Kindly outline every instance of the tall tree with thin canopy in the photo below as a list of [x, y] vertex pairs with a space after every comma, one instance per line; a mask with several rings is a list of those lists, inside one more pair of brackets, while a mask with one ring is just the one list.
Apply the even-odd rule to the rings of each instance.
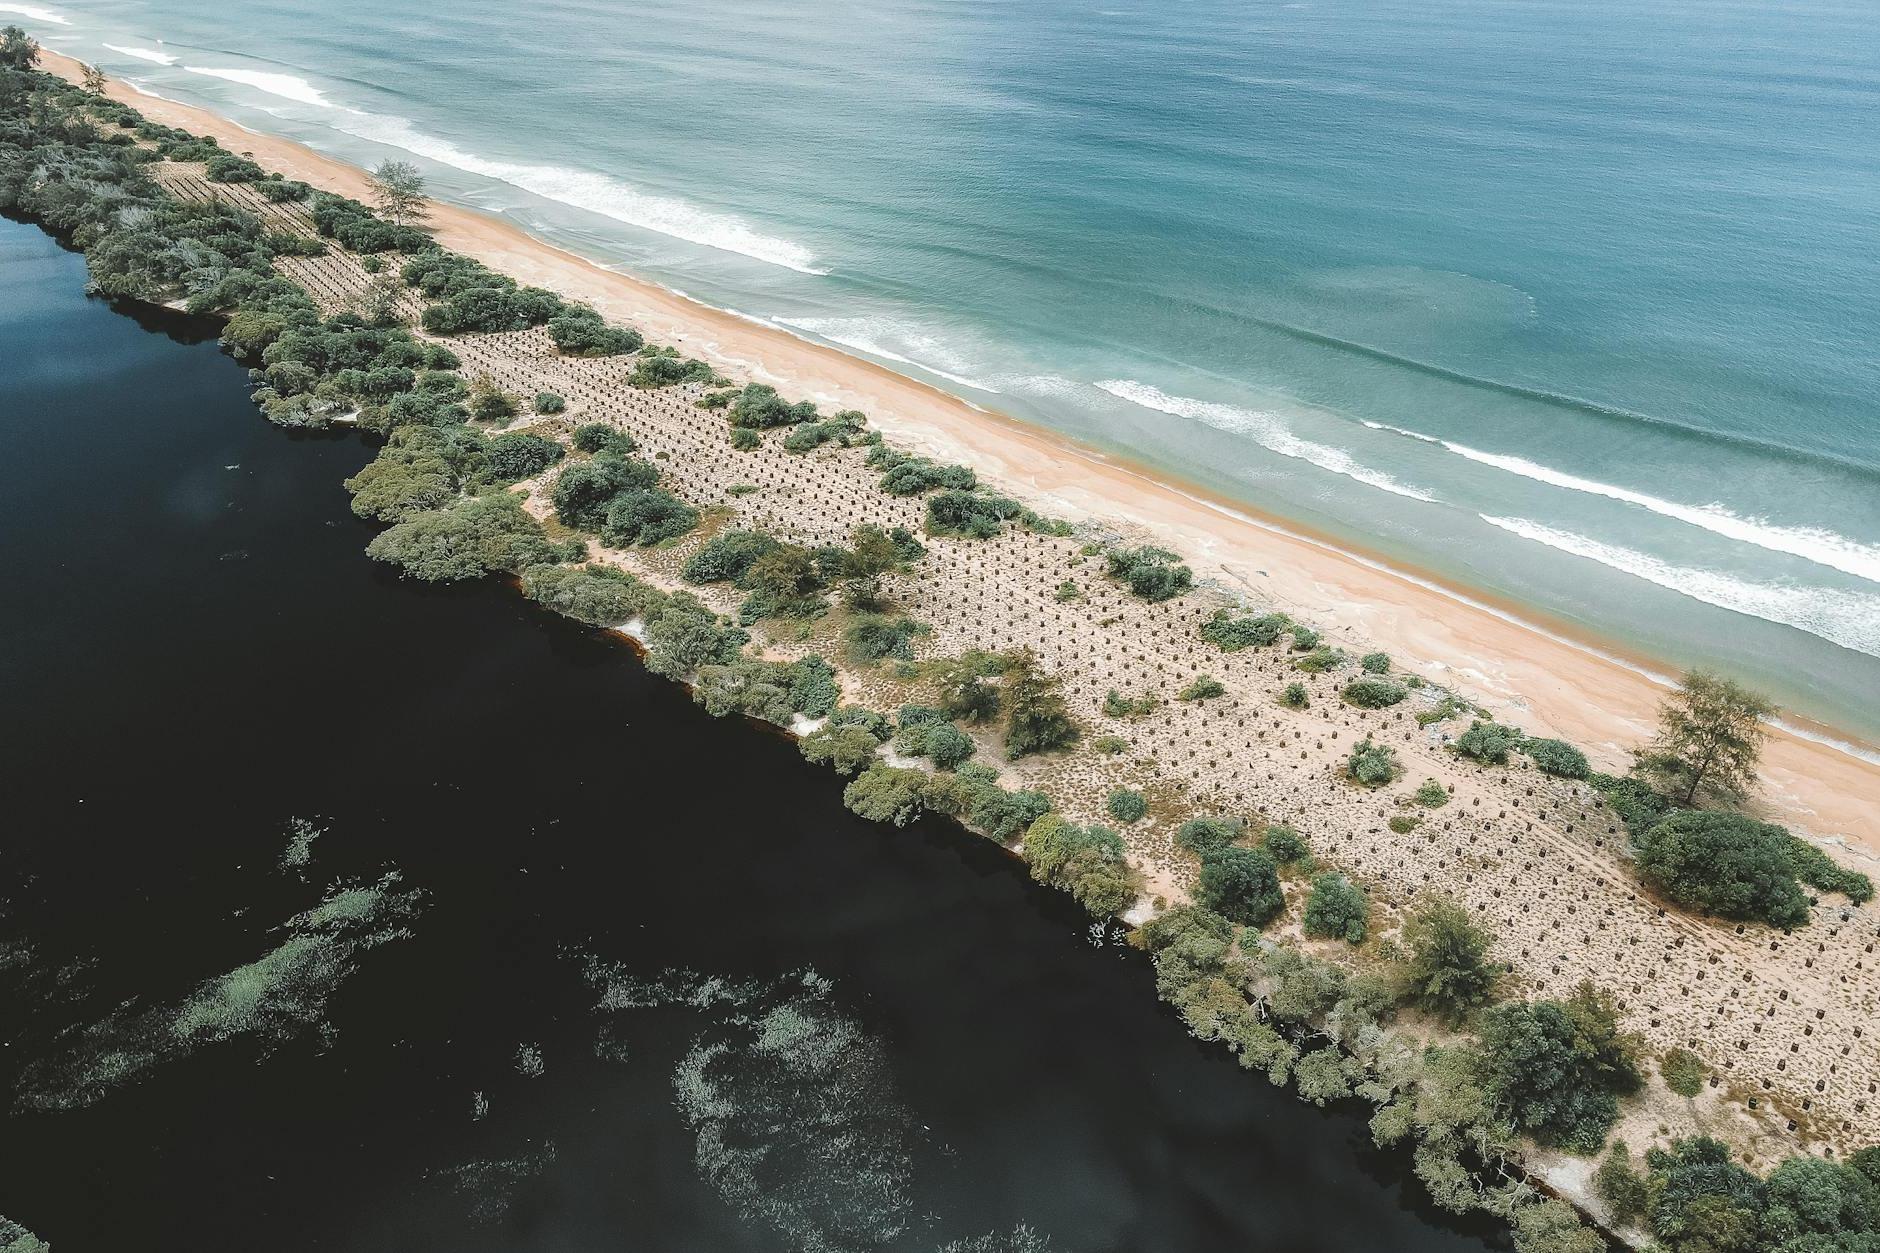
[[387, 159], [374, 169], [371, 175], [374, 202], [382, 215], [395, 225], [403, 226], [421, 222], [426, 215], [423, 177], [414, 164]]
[[1686, 672], [1677, 691], [1661, 705], [1659, 738], [1636, 753], [1636, 772], [1662, 793], [1689, 807], [1706, 798], [1738, 802], [1748, 795], [1755, 782], [1765, 731], [1763, 724], [1778, 712], [1775, 703], [1727, 678], [1702, 670]]

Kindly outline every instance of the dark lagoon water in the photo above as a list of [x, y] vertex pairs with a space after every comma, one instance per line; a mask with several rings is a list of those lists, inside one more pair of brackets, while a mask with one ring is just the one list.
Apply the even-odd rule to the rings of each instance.
[[82, 295], [83, 263], [33, 228], [0, 221], [0, 552], [11, 585], [0, 621], [0, 765], [6, 835], [0, 849], [0, 1211], [70, 1253], [128, 1250], [929, 1250], [957, 1238], [1029, 1224], [1060, 1250], [1482, 1250], [1494, 1237], [1445, 1224], [1422, 1205], [1404, 1157], [1371, 1151], [1360, 1110], [1312, 1110], [1193, 1041], [1155, 1000], [1145, 960], [1090, 930], [1069, 898], [1037, 888], [998, 849], [938, 822], [887, 830], [846, 814], [832, 779], [775, 734], [710, 719], [612, 639], [545, 614], [497, 584], [440, 592], [403, 584], [367, 560], [339, 482], [370, 455], [352, 438], [292, 436], [262, 423], [206, 325], [140, 323]]

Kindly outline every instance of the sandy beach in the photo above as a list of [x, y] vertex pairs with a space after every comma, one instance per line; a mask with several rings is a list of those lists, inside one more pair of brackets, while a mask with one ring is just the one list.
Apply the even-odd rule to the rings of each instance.
[[[1349, 550], [1276, 518], [984, 409], [885, 368], [683, 297], [654, 284], [610, 271], [484, 214], [439, 202], [430, 219], [440, 244], [479, 259], [519, 280], [562, 292], [732, 372], [836, 408], [860, 408], [895, 442], [937, 457], [964, 462], [1023, 494], [1041, 511], [1139, 534], [1185, 555], [1198, 573], [1337, 634], [1347, 632], [1389, 652], [1407, 669], [1458, 690], [1516, 726], [1579, 743], [1602, 769], [1623, 769], [1629, 748], [1649, 737], [1663, 686], [1651, 676], [1667, 669], [1648, 658], [1631, 658], [1528, 611]], [[1800, 830], [1880, 856], [1880, 766], [1783, 729], [1775, 730], [1766, 752], [1761, 813]], [[370, 187], [363, 171], [290, 141], [249, 131], [205, 110], [150, 96], [113, 81], [107, 91], [158, 121], [208, 135], [281, 174], [366, 199]], [[46, 67], [76, 81], [79, 63], [48, 50]]]

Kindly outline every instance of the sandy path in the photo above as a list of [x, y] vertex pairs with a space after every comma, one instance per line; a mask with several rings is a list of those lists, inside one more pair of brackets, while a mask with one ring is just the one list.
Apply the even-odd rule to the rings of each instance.
[[[1200, 575], [1240, 586], [1335, 634], [1345, 631], [1393, 654], [1402, 665], [1451, 686], [1519, 726], [1579, 743], [1604, 769], [1622, 768], [1626, 748], [1649, 736], [1662, 688], [1633, 666], [1579, 642], [1567, 627], [1539, 624], [1541, 617], [1333, 545], [1256, 511], [978, 407], [887, 369], [689, 300], [654, 284], [615, 273], [489, 216], [457, 206], [434, 204], [430, 217], [440, 244], [478, 258], [522, 282], [556, 290], [736, 372], [834, 407], [858, 407], [898, 443], [969, 465], [1023, 494], [1044, 511], [1140, 529], [1186, 557]], [[1767, 745], [1761, 806], [1773, 820], [1880, 853], [1880, 767], [1778, 728]], [[206, 110], [154, 97], [113, 81], [107, 91], [155, 120], [206, 135], [282, 174], [366, 199], [370, 188], [363, 171], [288, 140], [252, 132]], [[77, 81], [78, 62], [46, 50], [45, 68]]]

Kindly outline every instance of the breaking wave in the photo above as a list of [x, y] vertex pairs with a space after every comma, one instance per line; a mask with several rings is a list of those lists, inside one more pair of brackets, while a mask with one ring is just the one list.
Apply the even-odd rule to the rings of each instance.
[[1438, 498], [1417, 488], [1405, 485], [1387, 474], [1361, 464], [1344, 451], [1301, 438], [1274, 415], [1219, 403], [1168, 395], [1149, 385], [1129, 380], [1107, 380], [1096, 383], [1097, 388], [1123, 400], [1150, 409], [1203, 422], [1218, 429], [1251, 437], [1271, 452], [1309, 462], [1318, 467], [1390, 493], [1433, 504]]
[[1675, 565], [1646, 554], [1525, 519], [1479, 515], [1490, 525], [1537, 543], [1596, 562], [1714, 606], [1796, 628], [1855, 651], [1880, 658], [1880, 597], [1846, 590], [1752, 582], [1715, 571]]

